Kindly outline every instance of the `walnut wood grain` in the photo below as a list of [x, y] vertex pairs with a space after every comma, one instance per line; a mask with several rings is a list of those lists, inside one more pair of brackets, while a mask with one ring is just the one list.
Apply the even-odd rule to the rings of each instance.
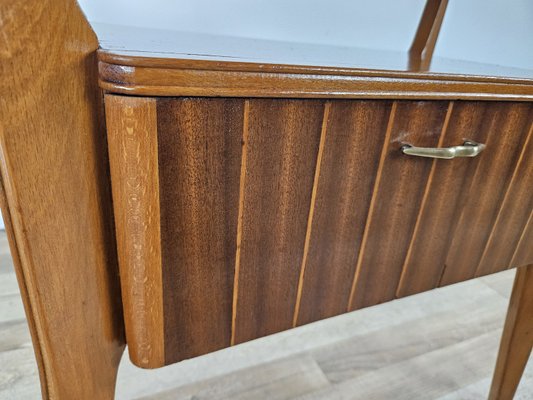
[[141, 57], [116, 54], [100, 51], [99, 84], [104, 90], [115, 93], [151, 96], [200, 96], [294, 98], [412, 99], [417, 100], [425, 99], [502, 100], [533, 101], [533, 79], [507, 78], [500, 76], [481, 76], [441, 74], [422, 72], [386, 71], [363, 69], [232, 62], [193, 60], [173, 58]]
[[[531, 192], [528, 186], [531, 108], [528, 103], [364, 100], [309, 100], [237, 98], [148, 98], [107, 95], [108, 106], [122, 109], [107, 113], [113, 182], [118, 182], [119, 192], [115, 197], [117, 221], [132, 207], [119, 189], [129, 179], [150, 190], [135, 192], [133, 199], [145, 202], [138, 209], [146, 211], [145, 223], [159, 226], [151, 232], [155, 239], [138, 236], [139, 225], [120, 222], [119, 237], [141, 239], [135, 249], [145, 249], [145, 270], [122, 264], [126, 320], [143, 325], [159, 357], [150, 356], [146, 367], [168, 364], [355, 309], [438, 287], [443, 273], [460, 274], [462, 280], [473, 278], [482, 254], [507, 254], [506, 265], [495, 264], [494, 271], [522, 265], [530, 258], [531, 216]], [[460, 145], [467, 139], [488, 144], [484, 152], [476, 158], [440, 160], [402, 155], [401, 144], [436, 147]], [[130, 151], [133, 159], [117, 157], [117, 128], [125, 140], [128, 126], [112, 115], [127, 115], [132, 103], [140, 106], [130, 137], [139, 144]], [[459, 235], [475, 244], [480, 256], [448, 262], [457, 232], [467, 229]], [[155, 285], [150, 298], [137, 307], [125, 298], [138, 283]], [[163, 309], [162, 320], [151, 320], [146, 303]], [[491, 221], [476, 214], [486, 207], [496, 214]], [[468, 226], [464, 220], [466, 211], [480, 222]], [[512, 220], [512, 234], [496, 240]]]
[[533, 246], [530, 244], [533, 243], [533, 209], [532, 209], [528, 218], [517, 245], [516, 244], [515, 250], [508, 267], [510, 268], [517, 267], [529, 264], [533, 259]]
[[324, 157], [324, 146], [325, 148], [329, 120], [332, 103], [329, 101], [325, 103], [319, 145], [314, 174], [314, 178], [309, 210], [305, 240], [301, 264], [296, 299], [293, 316], [293, 327], [297, 326], [300, 310], [305, 273], [306, 269], [311, 241], [312, 228], [314, 220], [315, 209], [318, 190], [318, 184], [321, 173], [322, 161]]
[[117, 368], [124, 346], [122, 314], [118, 278], [105, 134], [103, 124], [101, 95], [97, 86], [96, 38], [75, 1], [65, 0], [23, 1], [0, 1], [1, 28], [0, 43], [0, 162], [3, 189], [2, 209], [38, 362], [43, 399], [113, 399]]
[[[449, 248], [459, 211], [468, 197], [468, 193], [466, 189], [470, 187], [474, 170], [481, 157], [449, 160], [434, 160], [432, 170], [426, 189], [425, 199], [419, 210], [416, 224], [404, 262], [402, 275], [397, 291], [397, 298], [431, 289], [438, 286], [444, 267], [446, 255]], [[476, 102], [454, 102], [450, 111], [449, 121], [441, 143], [443, 147], [460, 145], [467, 139], [482, 143], [486, 143], [487, 131], [485, 124], [485, 120], [490, 118], [496, 107], [489, 108], [490, 103]]]
[[[532, 194], [533, 178], [533, 112], [532, 114], [529, 132], [522, 148], [507, 190], [498, 211], [496, 220], [493, 226], [476, 270], [476, 277], [496, 272], [510, 265], [515, 249], [510, 243], [518, 243], [522, 234], [525, 230], [529, 215], [533, 210], [533, 198]], [[523, 259], [522, 264], [533, 263], [533, 257], [528, 261]], [[532, 241], [529, 246], [533, 246]]]
[[[531, 122], [531, 105], [526, 103], [495, 103], [488, 106], [493, 110], [485, 119], [485, 125], [481, 128], [487, 132], [486, 146], [494, 150], [482, 153], [476, 166], [472, 183], [468, 189], [468, 201], [461, 207], [456, 227], [452, 234], [452, 241], [446, 257], [445, 268], [440, 285], [444, 285], [459, 282], [473, 277], [482, 255], [505, 194], [510, 184], [512, 175], [528, 134]], [[527, 204], [518, 203], [523, 207], [527, 208]]]
[[325, 133], [325, 148], [321, 164], [320, 175], [317, 182], [317, 194], [314, 206], [314, 216], [311, 224], [309, 249], [303, 269], [303, 291], [297, 321], [299, 325], [345, 312], [349, 297], [359, 247], [367, 214], [391, 108], [391, 101], [339, 101], [332, 104]]
[[[388, 77], [399, 79], [404, 78], [422, 79], [427, 78], [443, 81], [472, 82], [483, 82], [511, 84], [516, 83], [531, 84], [532, 78], [512, 77], [511, 73], [505, 74], [488, 73], [486, 69], [480, 68], [476, 74], [458, 73], [446, 73], [403, 70], [396, 67], [388, 69], [342, 67], [333, 65], [323, 66], [317, 66], [236, 61], [222, 61], [191, 59], [179, 57], [161, 57], [149, 52], [141, 56], [133, 54], [115, 53], [101, 48], [98, 53], [101, 68], [105, 66], [101, 63], [127, 67], [133, 67], [137, 66], [146, 67], [178, 69], [247, 72], [277, 72], [295, 74], [357, 76]], [[490, 65], [484, 64], [477, 64], [481, 67]], [[454, 60], [460, 64], [461, 60]]]
[[242, 205], [242, 238], [240, 242], [240, 251], [235, 331], [235, 344], [292, 327], [301, 264], [305, 240], [310, 203], [324, 111], [324, 102], [308, 100], [251, 100], [249, 106], [249, 114], [247, 119], [246, 166], [244, 171], [246, 182], [244, 188]]
[[438, 147], [449, 105], [445, 102], [398, 102], [396, 113], [393, 120], [390, 135], [385, 141], [383, 164], [376, 181], [373, 204], [369, 211], [358, 257], [348, 309], [352, 310], [380, 303], [394, 298], [413, 231], [424, 191], [432, 165], [432, 159], [407, 157], [401, 153], [400, 148], [404, 143], [425, 147]]
[[513, 398], [532, 350], [533, 342], [533, 265], [518, 267], [515, 279], [501, 341], [495, 370], [489, 395], [489, 400], [505, 400]]
[[161, 248], [161, 223], [159, 201], [157, 122], [156, 99], [106, 95], [105, 104], [112, 186], [114, 205], [118, 254], [122, 291], [122, 299], [125, 310], [125, 323], [130, 359], [138, 366], [149, 368], [165, 365], [164, 337], [163, 324], [167, 317], [163, 315], [163, 304]]
[[164, 305], [165, 363], [170, 363], [229, 346], [231, 334], [233, 282], [237, 240], [237, 220], [239, 205], [239, 181], [242, 147], [244, 101], [239, 99], [160, 99], [157, 106], [161, 221], [161, 234]]

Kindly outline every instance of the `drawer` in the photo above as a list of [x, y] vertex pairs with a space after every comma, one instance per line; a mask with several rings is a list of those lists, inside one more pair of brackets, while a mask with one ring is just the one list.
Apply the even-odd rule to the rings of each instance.
[[[516, 266], [533, 263], [532, 183], [533, 179], [532, 107], [529, 103], [452, 101], [328, 100], [214, 98], [154, 98], [107, 95], [105, 99], [114, 208], [127, 339], [132, 360], [141, 367], [157, 367], [360, 308]], [[477, 157], [442, 160], [404, 155], [401, 146], [444, 147], [460, 145], [469, 140], [487, 145]]]

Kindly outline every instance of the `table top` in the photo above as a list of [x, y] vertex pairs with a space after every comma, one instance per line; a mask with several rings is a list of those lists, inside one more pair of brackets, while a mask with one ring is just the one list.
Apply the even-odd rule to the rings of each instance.
[[[260, 64], [329, 67], [349, 69], [412, 72], [417, 72], [409, 69], [407, 52], [397, 50], [343, 46], [315, 43], [307, 43], [228, 36], [196, 32], [188, 32], [96, 23], [92, 25], [98, 34], [102, 51], [126, 57], [147, 58], [159, 58], [169, 60], [191, 60], [225, 62], [242, 62]], [[529, 69], [440, 57], [434, 57], [429, 69], [425, 74], [461, 75], [517, 78], [533, 80], [533, 67]]]
[[[123, 55], [159, 58], [327, 67], [390, 71], [409, 71], [407, 55], [422, 18], [426, 0], [406, 0], [399, 2], [392, 0], [332, 0], [325, 2], [301, 0], [286, 1], [282, 0], [259, 1], [229, 0], [215, 2], [211, 0], [181, 1], [154, 0], [148, 3], [136, 0], [125, 2], [118, 0], [79, 0], [80, 4], [97, 35], [102, 49]], [[435, 46], [429, 73], [533, 79], [533, 4], [528, 0], [514, 0], [511, 8], [506, 0], [449, 0]]]
[[108, 92], [152, 96], [194, 96], [328, 98], [396, 98], [425, 99], [506, 100], [532, 101], [533, 95], [533, 27], [528, 22], [533, 11], [532, 4], [519, 0], [511, 10], [500, 0], [460, 2], [450, 0], [429, 68], [409, 61], [408, 49], [413, 41], [426, 1], [412, 0], [400, 4], [389, 0], [372, 2], [337, 0], [325, 3], [284, 2], [277, 0], [268, 3], [237, 0], [215, 3], [205, 0], [189, 3], [169, 4], [160, 0], [155, 0], [149, 11], [142, 3], [133, 2], [121, 8], [119, 2], [112, 2], [107, 5], [91, 2], [84, 6], [100, 44], [100, 86]]

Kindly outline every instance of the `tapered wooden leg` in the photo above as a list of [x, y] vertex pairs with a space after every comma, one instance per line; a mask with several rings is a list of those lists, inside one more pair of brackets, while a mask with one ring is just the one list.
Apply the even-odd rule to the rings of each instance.
[[489, 400], [505, 400], [513, 398], [530, 355], [533, 343], [533, 264], [518, 268], [514, 284], [503, 333], [495, 371], [489, 396]]
[[111, 400], [114, 396], [116, 375], [124, 346], [123, 326], [107, 159], [107, 154], [102, 112], [102, 96], [97, 86], [97, 38], [74, 0], [0, 0], [0, 202], [31, 334], [40, 375], [43, 399], [60, 400]]

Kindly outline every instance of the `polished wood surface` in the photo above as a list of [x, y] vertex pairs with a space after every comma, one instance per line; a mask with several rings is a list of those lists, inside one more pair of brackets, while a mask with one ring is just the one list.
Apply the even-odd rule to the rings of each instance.
[[241, 155], [244, 105], [242, 100], [218, 101], [214, 99], [183, 99], [179, 101], [171, 99], [157, 102], [159, 174], [161, 214], [164, 309], [165, 313], [165, 363], [169, 363], [207, 351], [213, 351], [230, 345], [231, 335], [233, 281], [236, 254], [237, 218], [239, 207], [239, 173], [241, 166]]
[[533, 246], [530, 244], [533, 243], [533, 211], [532, 209], [526, 223], [526, 226], [520, 236], [517, 248], [515, 250], [510, 263], [511, 267], [515, 267], [528, 264], [532, 258]]
[[[111, 166], [111, 176], [114, 205], [118, 255], [122, 288], [122, 301], [125, 309], [132, 310], [134, 314], [126, 313], [125, 326], [130, 358], [138, 365], [144, 367], [156, 367], [164, 364], [164, 337], [161, 328], [164, 322], [162, 293], [161, 288], [163, 282], [161, 240], [161, 225], [152, 221], [160, 221], [157, 160], [158, 148], [156, 121], [156, 101], [152, 99], [140, 99], [118, 96], [106, 96], [105, 106], [108, 131], [109, 155]], [[145, 279], [139, 280], [139, 275]]]
[[375, 185], [359, 253], [348, 308], [352, 310], [376, 304], [394, 299], [397, 286], [419, 212], [432, 164], [431, 160], [420, 158], [409, 158], [401, 153], [400, 147], [406, 143], [424, 147], [440, 147], [440, 139], [446, 126], [447, 114], [451, 109], [448, 102], [403, 102], [395, 104], [391, 113], [389, 127], [386, 134]]
[[[407, 251], [397, 292], [397, 298], [437, 287], [443, 274], [444, 262], [457, 222], [456, 214], [470, 194], [461, 188], [468, 188], [472, 179], [472, 170], [482, 158], [478, 157], [473, 159], [456, 159], [451, 162], [435, 160], [432, 165], [409, 247]], [[490, 115], [487, 111], [488, 104], [477, 102], [454, 102], [450, 104], [449, 119], [445, 128], [442, 132], [440, 143], [442, 147], [453, 146], [462, 142], [467, 137], [479, 143], [485, 143], [487, 138], [487, 130], [484, 124], [485, 118]]]
[[[444, 265], [449, 266], [442, 272], [441, 285], [459, 282], [469, 278], [476, 274], [476, 270], [485, 248], [489, 251], [487, 244], [505, 195], [511, 188], [513, 172], [521, 169], [520, 156], [527, 147], [527, 141], [533, 122], [533, 108], [529, 103], [517, 104], [507, 103], [499, 106], [491, 103], [484, 119], [484, 125], [481, 129], [487, 132], [486, 145], [499, 150], [483, 154], [472, 173], [472, 181], [469, 187], [470, 201], [466, 200], [460, 209], [457, 218], [457, 226], [452, 234], [452, 239]], [[517, 198], [512, 201], [515, 212], [521, 212], [526, 216], [531, 209], [531, 193], [521, 201]], [[494, 267], [493, 272], [509, 265], [510, 259], [505, 259], [499, 267]], [[518, 222], [517, 229], [522, 233], [526, 219]], [[513, 247], [510, 241], [513, 237], [504, 238], [507, 247]], [[531, 163], [525, 167], [531, 170], [533, 166]], [[514, 237], [515, 243], [518, 241], [518, 237]]]
[[[401, 3], [386, 0], [365, 7], [364, 1], [338, 2], [329, 5], [314, 3], [299, 10], [296, 2], [282, 7], [280, 3], [271, 3], [264, 14], [258, 4], [241, 7], [225, 19], [225, 14], [230, 8], [221, 6], [217, 18], [224, 20], [225, 24], [213, 24], [200, 29], [198, 25], [187, 28], [175, 22], [198, 6], [192, 5], [184, 12], [171, 3], [166, 7], [165, 24], [154, 25], [159, 9], [147, 20], [139, 13], [129, 13], [126, 20], [120, 9], [103, 24], [95, 23], [103, 52], [135, 62], [132, 66], [139, 66], [143, 59], [160, 60], [170, 65], [190, 61], [233, 65], [236, 71], [240, 63], [252, 63], [265, 66], [337, 67], [353, 70], [371, 70], [387, 74], [396, 71], [426, 72], [432, 75], [461, 75], [495, 77], [533, 78], [533, 67], [529, 58], [519, 53], [527, 53], [533, 45], [526, 4], [520, 8], [506, 8], [502, 2], [496, 2], [485, 10], [480, 8], [480, 2], [470, 2], [466, 5], [454, 3], [443, 23], [445, 1], [441, 0]], [[443, 26], [442, 42], [436, 46], [436, 57], [430, 58], [441, 22]], [[508, 18], [495, 18], [494, 12], [508, 11]], [[197, 15], [213, 12], [218, 7], [204, 8]], [[273, 10], [294, 14], [274, 17]], [[242, 22], [250, 19], [258, 23], [250, 25]], [[277, 26], [277, 30], [265, 29], [266, 25]], [[320, 25], [310, 23], [319, 17]], [[412, 52], [406, 51], [411, 42]], [[423, 58], [425, 69], [420, 69]], [[238, 21], [232, 27], [230, 20]], [[461, 32], [463, 40], [454, 30]], [[457, 11], [468, 14], [459, 16]], [[415, 26], [420, 22], [418, 32]], [[179, 14], [173, 19], [172, 13]]]
[[141, 57], [99, 52], [99, 86], [108, 92], [135, 95], [158, 96], [274, 97], [293, 98], [417, 99], [506, 100], [531, 101], [533, 97], [533, 79], [519, 78], [507, 78], [500, 76], [473, 76], [461, 74], [454, 75], [419, 72], [388, 71], [331, 67], [322, 67], [234, 62]]
[[[131, 105], [155, 104], [155, 116], [130, 123], [140, 128], [139, 144], [149, 134], [159, 150], [142, 152], [152, 165], [147, 190], [134, 198], [146, 209], [160, 209], [160, 216], [143, 220], [149, 230], [161, 228], [161, 258], [145, 264], [147, 269], [133, 272], [135, 265], [120, 258], [125, 289], [139, 282], [152, 282], [155, 295], [162, 298], [164, 323], [150, 328], [164, 335], [164, 361], [170, 363], [328, 317], [485, 274], [531, 263], [533, 255], [526, 239], [531, 228], [526, 219], [532, 209], [527, 182], [531, 166], [528, 160], [533, 114], [531, 104], [514, 102], [315, 100], [204, 98], [149, 98], [108, 95], [106, 100], [124, 116]], [[438, 160], [403, 155], [399, 149], [404, 144], [433, 147], [460, 145], [467, 139], [486, 143], [487, 147], [477, 158]], [[128, 137], [127, 126], [108, 114], [109, 142], [114, 183], [134, 178], [136, 169], [118, 165], [125, 160], [116, 156], [121, 138]], [[141, 246], [139, 225], [121, 224], [119, 237], [126, 238], [121, 253]], [[126, 321], [140, 325], [148, 321], [141, 308], [125, 307]], [[479, 266], [484, 254], [500, 254], [503, 244], [496, 238], [503, 236], [505, 250], [499, 260], [486, 269]], [[129, 203], [119, 194], [114, 197], [118, 216]], [[163, 273], [163, 283], [150, 277]]]
[[241, 181], [245, 180], [242, 202], [241, 236], [237, 245], [239, 249], [239, 270], [236, 300], [234, 335], [235, 344], [291, 328], [293, 324], [294, 310], [306, 235], [309, 211], [324, 114], [326, 109], [323, 102], [314, 100], [249, 100], [246, 131], [243, 149], [246, 153], [246, 164], [242, 170]]
[[[105, 24], [96, 24], [102, 38], [102, 48], [99, 52], [99, 80], [101, 88], [114, 93], [156, 96], [208, 96], [241, 97], [320, 98], [353, 98], [422, 99], [503, 100], [530, 101], [533, 97], [533, 67], [513, 68], [508, 66], [510, 61], [497, 56], [488, 58], [492, 62], [471, 62], [461, 59], [432, 58], [449, 0], [427, 0], [418, 27], [408, 53], [401, 48], [365, 43], [363, 48], [328, 42], [328, 33], [314, 43], [312, 39], [293, 42], [282, 33], [276, 40], [269, 40], [249, 32], [241, 37], [238, 28], [231, 36], [212, 34], [218, 29], [207, 30], [213, 33], [186, 32], [177, 30], [173, 26], [169, 29], [147, 29], [142, 22], [132, 26]], [[519, 44], [525, 51], [530, 38], [526, 35], [520, 38]], [[297, 26], [300, 21], [290, 28], [303, 33], [308, 27]], [[376, 36], [375, 24], [365, 36]], [[348, 26], [345, 36], [354, 36]], [[410, 5], [412, 12], [420, 6]], [[322, 24], [327, 26], [328, 20], [326, 16]]]
[[[533, 183], [533, 124], [531, 124], [530, 129], [520, 154], [499, 210], [485, 247], [476, 272], [477, 275], [485, 275], [493, 272], [503, 265], [513, 265], [514, 249], [506, 244], [519, 242], [528, 222], [528, 218], [533, 210], [533, 197], [531, 193], [531, 187]], [[533, 242], [526, 239], [523, 243], [529, 243], [529, 247], [533, 247]], [[525, 204], [527, 207], [516, 207], [516, 203]]]
[[315, 185], [316, 197], [312, 203], [308, 225], [309, 244], [302, 263], [301, 277], [299, 284], [302, 292], [295, 309], [295, 321], [298, 325], [339, 314], [344, 312], [348, 303], [354, 271], [370, 203], [384, 141], [392, 105], [390, 101], [336, 101], [331, 103], [329, 115], [325, 122], [323, 156], [316, 162], [320, 169]]
[[533, 342], [533, 264], [518, 268], [509, 305], [495, 371], [489, 396], [489, 400], [505, 400], [513, 398], [532, 350]]
[[75, 1], [7, 1], [0, 1], [1, 28], [0, 49], [0, 165], [2, 184], [1, 205], [32, 336], [40, 373], [43, 399], [113, 399], [116, 374], [124, 343], [109, 180], [105, 132], [102, 122], [102, 98], [96, 83], [96, 58], [97, 40]]

